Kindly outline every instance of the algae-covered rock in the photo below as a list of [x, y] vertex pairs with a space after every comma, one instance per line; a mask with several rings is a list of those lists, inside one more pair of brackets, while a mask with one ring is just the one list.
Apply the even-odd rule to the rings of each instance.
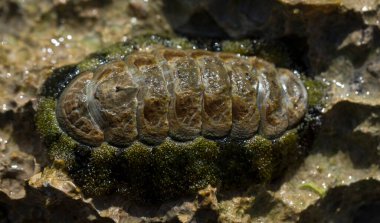
[[[194, 1], [164, 1], [164, 10], [172, 10], [178, 17], [161, 14], [162, 2], [141, 0], [92, 2], [84, 0], [50, 1], [26, 1], [5, 0], [0, 3], [0, 108], [0, 188], [1, 192], [0, 219], [12, 222], [28, 221], [51, 222], [79, 221], [150, 222], [276, 222], [319, 221], [324, 217], [340, 221], [350, 218], [359, 221], [376, 220], [377, 202], [366, 197], [376, 197], [376, 182], [353, 184], [358, 180], [372, 178], [379, 179], [379, 74], [379, 3], [375, 0], [352, 0], [332, 1], [326, 0], [228, 1], [223, 4], [216, 0]], [[260, 57], [274, 64], [300, 73], [304, 85], [308, 90], [308, 111], [303, 122], [290, 131], [273, 139], [266, 139], [258, 134], [248, 143], [212, 140], [200, 136], [198, 149], [192, 150], [188, 144], [168, 140], [164, 151], [141, 143], [132, 144], [126, 149], [103, 144], [99, 150], [80, 144], [61, 130], [54, 117], [56, 103], [55, 99], [79, 73], [93, 70], [134, 50], [137, 43], [143, 48], [159, 45], [181, 49], [206, 49]], [[42, 83], [47, 77], [51, 77], [40, 94], [47, 97], [38, 104], [46, 109], [33, 120], [35, 98]], [[174, 37], [166, 20], [181, 34], [190, 34], [192, 40]], [[161, 201], [153, 205], [143, 206], [130, 201], [139, 199], [145, 202], [152, 199]], [[34, 124], [49, 145], [49, 150], [41, 145]], [[155, 36], [132, 38], [143, 33], [161, 33], [171, 38]], [[155, 176], [163, 176], [172, 187], [163, 187]], [[196, 189], [208, 184], [214, 185], [200, 191], [195, 199]], [[46, 166], [46, 152], [51, 157], [50, 167]], [[213, 149], [205, 153], [202, 144], [207, 144]], [[344, 208], [334, 208], [338, 200]], [[200, 38], [200, 34], [218, 38]], [[175, 169], [177, 161], [184, 165]], [[318, 135], [315, 130], [322, 124]]]

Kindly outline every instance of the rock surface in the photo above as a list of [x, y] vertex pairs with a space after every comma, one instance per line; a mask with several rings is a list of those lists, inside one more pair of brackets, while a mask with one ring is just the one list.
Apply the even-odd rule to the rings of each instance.
[[[32, 1], [5, 0], [0, 3], [0, 84], [0, 155], [0, 222], [24, 222], [28, 220], [43, 222], [206, 222], [323, 222], [319, 215], [340, 222], [352, 216], [357, 220], [366, 221], [368, 216], [379, 217], [372, 209], [379, 209], [379, 201], [371, 198], [378, 196], [380, 176], [379, 164], [380, 136], [380, 46], [379, 36], [380, 2], [376, 0], [302, 0], [256, 1], [240, 1], [234, 6], [231, 0], [227, 5], [215, 6], [215, 0], [203, 1], [155, 1], [151, 0], [109, 1], [68, 0], [64, 1]], [[45, 150], [35, 130], [33, 119], [38, 89], [53, 68], [80, 61], [88, 54], [112, 43], [145, 33], [174, 34], [169, 25], [175, 30], [195, 36], [206, 33], [215, 37], [249, 38], [254, 46], [264, 43], [287, 43], [300, 59], [296, 63], [306, 75], [327, 84], [328, 92], [325, 96], [321, 129], [309, 154], [300, 166], [289, 170], [285, 176], [265, 187], [254, 185], [247, 190], [240, 190], [224, 193], [210, 187], [200, 191], [197, 197], [188, 197], [161, 204], [143, 205], [136, 204], [119, 197], [85, 198], [75, 184], [58, 168], [49, 168]], [[195, 18], [209, 19], [202, 27]], [[351, 210], [336, 214], [337, 207]], [[365, 204], [358, 206], [355, 199], [364, 199]], [[333, 201], [339, 203], [334, 207], [327, 206]], [[249, 13], [250, 17], [243, 17], [244, 13]], [[353, 193], [358, 196], [344, 196]]]

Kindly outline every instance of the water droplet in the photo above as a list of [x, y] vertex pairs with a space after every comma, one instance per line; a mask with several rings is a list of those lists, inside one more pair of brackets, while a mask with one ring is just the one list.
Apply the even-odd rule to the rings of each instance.
[[60, 42], [53, 38], [52, 40], [51, 38], [51, 43], [56, 46], [59, 46], [60, 44]]

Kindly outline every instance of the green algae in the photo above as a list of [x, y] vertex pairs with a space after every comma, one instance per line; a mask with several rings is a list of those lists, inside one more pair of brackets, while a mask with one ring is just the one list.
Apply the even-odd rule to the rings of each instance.
[[272, 174], [272, 177], [276, 177], [280, 176], [283, 171], [290, 166], [291, 166], [297, 162], [301, 154], [298, 154], [301, 152], [300, 145], [300, 141], [298, 133], [296, 129], [291, 130], [287, 132], [273, 142], [273, 150], [277, 152], [274, 153], [274, 166], [272, 167], [274, 171]]
[[326, 93], [327, 86], [322, 82], [321, 81], [315, 80], [308, 78], [304, 78], [303, 82], [308, 93], [308, 105], [312, 107], [315, 106], [323, 106], [324, 99], [323, 101], [323, 99]]
[[219, 165], [221, 169], [223, 182], [223, 186], [228, 189], [232, 187], [239, 187], [247, 185], [253, 182], [266, 183], [271, 177], [273, 162], [273, 155], [272, 142], [258, 135], [246, 142], [235, 142], [231, 141], [222, 145], [221, 153], [219, 161]]
[[147, 200], [146, 198], [153, 196], [152, 189], [153, 182], [152, 181], [152, 175], [153, 157], [150, 148], [139, 142], [135, 142], [127, 149], [122, 152], [119, 160], [119, 164], [117, 172], [115, 176], [119, 179], [118, 188], [118, 192], [125, 195], [130, 198], [137, 200]]
[[313, 192], [317, 194], [321, 197], [324, 197], [326, 194], [326, 190], [321, 187], [317, 186], [315, 183], [311, 182], [303, 184], [298, 188], [305, 190], [308, 190]]
[[113, 172], [117, 165], [117, 157], [118, 149], [105, 143], [100, 146], [92, 149], [89, 162], [85, 168], [79, 170], [79, 175], [75, 173], [77, 177], [81, 177], [82, 184], [82, 188], [86, 194], [98, 196], [110, 193], [115, 190], [116, 184], [116, 180], [113, 176]]
[[75, 165], [76, 160], [75, 159], [75, 151], [78, 145], [78, 143], [72, 139], [72, 138], [65, 134], [61, 134], [58, 140], [51, 145], [48, 153], [49, 153], [50, 158], [55, 161], [59, 161], [66, 170], [72, 170]]
[[79, 71], [81, 72], [90, 71], [94, 70], [102, 64], [106, 62], [105, 59], [101, 58], [102, 57], [98, 55], [94, 55], [85, 59], [77, 65]]
[[171, 37], [167, 36], [153, 35], [145, 35], [137, 37], [136, 37], [130, 41], [132, 42], [135, 47], [135, 48], [140, 49], [155, 46], [155, 45], [179, 49], [193, 49], [197, 48], [196, 44], [192, 42], [185, 38]]
[[122, 59], [127, 55], [134, 51], [136, 47], [133, 43], [127, 42], [121, 42], [114, 44], [107, 47], [97, 52], [92, 54], [87, 57], [77, 65], [77, 67], [80, 72], [91, 71], [95, 70], [97, 68], [101, 65], [109, 61], [117, 60], [121, 60]]
[[243, 145], [239, 143], [229, 142], [231, 143], [224, 144], [220, 154], [219, 165], [221, 169], [221, 177], [223, 182], [223, 186], [227, 189], [229, 189], [246, 185], [249, 181], [255, 181], [257, 171], [253, 169], [253, 165], [252, 154], [250, 154], [248, 148]]
[[195, 49], [197, 48], [196, 44], [184, 38], [171, 38], [166, 45], [166, 47], [169, 47], [179, 49]]
[[186, 163], [186, 154], [185, 147], [181, 145], [176, 145], [174, 142], [166, 141], [154, 150], [154, 166], [155, 176], [153, 180], [154, 182], [154, 186], [158, 189], [159, 193], [158, 197], [166, 197], [172, 195], [176, 196], [177, 195], [185, 192], [185, 180], [182, 176], [184, 175], [184, 166]]
[[253, 53], [253, 45], [251, 40], [247, 40], [233, 41], [225, 40], [227, 41], [222, 41], [222, 43], [221, 43], [223, 51], [233, 53], [245, 55], [248, 55]]
[[116, 156], [118, 152], [118, 148], [111, 146], [106, 143], [103, 143], [102, 145], [93, 149], [91, 155], [91, 163], [92, 163], [96, 166], [100, 166], [105, 165], [114, 161]]
[[36, 114], [35, 121], [37, 130], [41, 135], [44, 139], [47, 144], [50, 144], [59, 138], [59, 137], [62, 132], [57, 121], [55, 112], [56, 106], [56, 102], [54, 99], [50, 98], [42, 98], [39, 103], [38, 109]]
[[125, 195], [130, 199], [142, 201], [153, 200], [165, 200], [184, 195], [193, 194], [209, 185], [222, 187], [227, 190], [235, 187], [245, 186], [251, 183], [265, 183], [271, 181], [275, 169], [278, 165], [276, 157], [283, 158], [277, 149], [285, 149], [288, 145], [281, 147], [282, 143], [290, 142], [294, 139], [293, 134], [287, 134], [280, 143], [275, 143], [260, 136], [255, 137], [247, 142], [241, 144], [232, 142], [218, 142], [200, 137], [189, 143], [179, 143], [168, 139], [159, 146], [151, 148], [138, 142], [123, 150], [104, 144], [100, 147], [94, 148], [89, 156], [89, 160], [85, 166], [75, 171], [74, 175], [85, 194], [94, 195], [102, 195], [117, 191], [117, 192]]
[[187, 164], [185, 171], [185, 175], [187, 180], [188, 192], [194, 193], [201, 189], [205, 188], [208, 185], [217, 186], [219, 182], [219, 176], [220, 172], [216, 162], [220, 151], [218, 146], [216, 142], [206, 139], [202, 137], [199, 137], [187, 146], [188, 166]]
[[225, 40], [220, 42], [223, 52], [227, 52], [244, 55], [256, 56], [271, 62], [277, 65], [277, 66], [290, 68], [291, 67], [298, 69], [299, 67], [295, 66], [294, 60], [300, 60], [300, 58], [294, 58], [299, 57], [301, 52], [293, 52], [290, 48], [289, 43], [284, 42], [280, 40], [276, 40], [266, 41], [258, 39], [257, 40], [247, 39], [243, 39], [241, 40]]
[[249, 152], [249, 154], [252, 154], [252, 160], [254, 164], [255, 169], [257, 169], [258, 173], [258, 177], [260, 181], [264, 182], [268, 182], [272, 177], [273, 170], [274, 170], [273, 166], [275, 165], [273, 158], [274, 154], [279, 151], [274, 151], [274, 150], [270, 141], [260, 136], [256, 136], [251, 140], [250, 141], [246, 146]]

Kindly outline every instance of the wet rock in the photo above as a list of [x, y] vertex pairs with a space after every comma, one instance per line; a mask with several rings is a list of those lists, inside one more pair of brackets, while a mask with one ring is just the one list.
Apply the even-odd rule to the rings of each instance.
[[219, 216], [218, 209], [218, 203], [216, 195], [216, 188], [212, 188], [209, 184], [205, 189], [201, 190], [198, 192], [197, 201], [195, 202], [196, 206], [198, 209], [194, 214], [192, 218], [191, 222], [215, 222], [217, 221]]
[[[299, 217], [301, 222], [323, 221], [329, 217], [336, 222], [352, 221], [361, 222], [379, 221], [377, 212], [379, 205], [378, 181], [365, 179], [372, 178], [380, 180], [379, 153], [380, 55], [379, 34], [380, 8], [377, 0], [330, 0], [228, 1], [224, 5], [215, 0], [201, 1], [164, 1], [166, 17], [161, 14], [162, 2], [153, 0], [105, 1], [70, 0], [66, 1], [36, 0], [24, 1], [6, 0], [0, 2], [0, 108], [0, 222], [58, 222], [62, 221], [135, 222], [204, 222], [207, 218], [212, 222], [296, 222]], [[33, 126], [33, 102], [42, 83], [55, 67], [76, 63], [89, 54], [109, 44], [148, 32], [172, 34], [166, 19], [182, 34], [240, 38], [248, 35], [250, 39], [239, 45], [241, 52], [247, 52], [248, 48], [256, 49], [255, 53], [265, 54], [270, 58], [283, 58], [274, 62], [283, 66], [302, 67], [297, 69], [326, 84], [329, 89], [324, 109], [323, 124], [317, 137], [317, 141], [301, 165], [291, 168], [284, 177], [260, 190], [236, 191], [232, 192], [203, 190], [203, 196], [179, 198], [162, 204], [140, 205], [119, 196], [85, 198], [70, 178], [63, 173], [46, 168], [38, 174], [47, 162], [45, 153]], [[232, 45], [220, 46], [212, 39], [207, 48], [218, 49]], [[276, 49], [287, 46], [286, 50], [262, 50], [265, 43]], [[286, 52], [275, 57], [273, 52]], [[289, 55], [293, 55], [289, 63]]]
[[218, 36], [227, 35], [231, 37], [243, 37], [249, 35], [282, 35], [290, 33], [288, 32], [300, 31], [316, 21], [312, 21], [317, 16], [322, 22], [326, 19], [322, 16], [332, 12], [336, 14], [342, 14], [341, 16], [349, 11], [356, 13], [364, 20], [366, 25], [378, 25], [378, 2], [375, 0], [363, 0], [359, 1], [351, 0], [289, 0], [251, 1], [246, 0], [238, 1], [228, 1], [224, 4], [218, 4], [218, 0], [194, 1], [168, 1], [164, 0], [164, 12], [172, 26], [178, 31], [188, 34], [198, 36], [207, 35]]
[[[320, 78], [324, 80], [326, 84], [330, 87], [330, 91], [328, 95], [328, 100], [327, 110], [332, 106], [340, 101], [349, 101], [353, 103], [364, 104], [375, 106], [380, 104], [380, 90], [379, 86], [380, 82], [379, 75], [380, 70], [378, 68], [380, 61], [380, 46], [372, 48], [368, 54], [352, 51], [347, 51], [351, 53], [339, 56], [332, 61], [329, 69], [325, 72], [321, 73]], [[361, 57], [356, 59], [355, 57]]]
[[267, 30], [268, 35], [275, 35], [275, 33], [281, 32], [282, 26], [275, 26], [270, 22], [272, 19], [277, 21], [274, 15], [275, 12], [281, 14], [276, 18], [279, 18], [283, 13], [279, 10], [280, 4], [273, 0], [267, 1], [228, 1], [223, 4], [215, 0], [205, 1], [164, 1], [164, 11], [167, 18], [172, 27], [179, 32], [188, 36], [225, 37], [229, 36], [234, 37], [242, 37], [256, 33], [263, 33], [263, 30]]
[[[376, 1], [301, 1], [295, 0], [273, 1], [251, 1], [247, 0], [239, 1], [227, 1], [224, 5], [215, 0], [206, 1], [164, 1], [164, 12], [169, 22], [176, 31], [182, 34], [190, 36], [204, 36], [218, 38], [243, 38], [252, 37], [260, 39], [282, 40], [284, 38], [290, 38], [301, 47], [305, 44], [299, 41], [302, 37], [307, 44], [308, 61], [306, 62], [311, 73], [315, 74], [325, 70], [329, 67], [331, 60], [340, 54], [340, 48], [353, 41], [358, 46], [369, 45], [378, 31], [379, 19], [380, 18]], [[373, 22], [367, 22], [367, 16], [372, 18]]]
[[[256, 188], [252, 188], [244, 194], [240, 192], [221, 193], [218, 198], [216, 188], [209, 186], [199, 192], [196, 197], [189, 197], [175, 200], [159, 204], [138, 204], [128, 201], [125, 197], [115, 196], [109, 196], [87, 199], [83, 196], [78, 188], [68, 176], [58, 168], [47, 168], [41, 173], [37, 174], [30, 179], [27, 191], [39, 191], [39, 200], [49, 199], [53, 196], [56, 202], [61, 202], [63, 208], [54, 213], [54, 217], [59, 216], [60, 211], [64, 211], [66, 206], [66, 202], [75, 201], [77, 205], [81, 204], [84, 206], [78, 206], [78, 210], [72, 215], [80, 213], [83, 218], [89, 213], [96, 212], [94, 219], [99, 219], [100, 215], [103, 219], [111, 219], [115, 222], [181, 222], [185, 223], [206, 222], [230, 222], [234, 221], [243, 222], [257, 222], [261, 221], [282, 222], [294, 222], [297, 217], [294, 212], [290, 209], [280, 200], [276, 198], [263, 187]], [[35, 203], [29, 203], [28, 194], [23, 200], [26, 204], [40, 206]]]
[[[54, 68], [80, 61], [87, 55], [114, 42], [125, 40], [130, 36], [145, 33], [163, 33], [170, 34], [170, 28], [161, 14], [160, 1], [153, 4], [143, 0], [127, 1], [111, 1], [107, 0], [97, 1], [80, 0], [54, 1], [46, 0], [38, 1], [34, 0], [25, 2], [13, 0], [5, 0], [0, 3], [0, 82], [2, 87], [0, 91], [0, 111], [6, 111], [16, 109], [23, 106], [29, 101], [35, 98], [42, 83]], [[146, 15], [139, 17], [138, 13]]]
[[14, 200], [9, 198], [6, 194], [0, 191], [0, 210], [1, 222], [28, 222], [26, 221], [35, 222], [113, 222], [109, 219], [100, 217], [89, 205], [82, 201], [73, 199], [69, 197], [63, 192], [50, 188], [47, 184], [45, 190], [39, 190], [30, 187], [26, 187], [26, 195], [21, 199]]
[[348, 186], [342, 186], [331, 189], [324, 198], [320, 199], [317, 203], [309, 207], [304, 211], [301, 214], [299, 222], [306, 222], [310, 223], [315, 222], [344, 222], [351, 223], [365, 222], [372, 223], [380, 221], [380, 216], [379, 212], [380, 204], [380, 182], [376, 180], [371, 179], [369, 180], [365, 180], [359, 181]]
[[10, 111], [4, 113], [0, 113], [0, 141], [1, 145], [0, 149], [1, 153], [0, 158], [0, 190], [4, 192], [13, 199], [21, 198], [25, 195], [24, 187], [25, 181], [38, 172], [39, 172], [42, 166], [46, 165], [47, 161], [47, 157], [44, 151], [39, 137], [35, 131], [34, 123], [32, 118], [34, 115], [33, 103], [28, 103], [25, 107], [19, 108], [16, 112]]
[[341, 151], [348, 153], [354, 165], [359, 168], [368, 168], [372, 165], [380, 165], [380, 155], [379, 151], [380, 145], [380, 105], [373, 106], [345, 101], [341, 101], [325, 114], [324, 118], [324, 122], [319, 135], [315, 143], [314, 147], [319, 153], [332, 154]]

